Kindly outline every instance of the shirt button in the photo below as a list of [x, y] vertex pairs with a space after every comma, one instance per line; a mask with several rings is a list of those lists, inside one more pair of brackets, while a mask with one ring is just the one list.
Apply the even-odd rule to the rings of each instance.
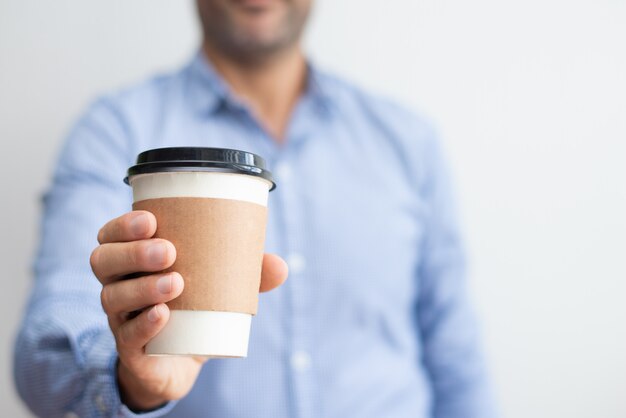
[[297, 253], [293, 253], [288, 256], [287, 262], [289, 269], [289, 271], [294, 274], [298, 274], [304, 271], [306, 267], [306, 260], [303, 255]]
[[283, 181], [288, 182], [292, 175], [292, 170], [289, 164], [285, 163], [280, 163], [275, 170], [275, 173], [279, 181]]
[[308, 370], [311, 366], [311, 358], [309, 353], [305, 351], [296, 351], [292, 354], [290, 359], [291, 367], [297, 372], [303, 372]]
[[99, 411], [103, 413], [107, 411], [107, 407], [105, 403], [104, 399], [102, 395], [97, 395], [95, 399], [95, 402], [97, 407]]

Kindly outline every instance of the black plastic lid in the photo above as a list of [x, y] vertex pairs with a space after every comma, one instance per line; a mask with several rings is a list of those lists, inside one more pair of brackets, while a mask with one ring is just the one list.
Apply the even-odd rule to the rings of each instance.
[[140, 174], [161, 172], [192, 171], [225, 172], [249, 175], [264, 178], [272, 183], [271, 191], [276, 187], [271, 173], [266, 168], [264, 159], [257, 155], [249, 152], [239, 150], [220, 148], [190, 147], [173, 147], [148, 150], [138, 154], [136, 164], [128, 169], [127, 177], [123, 178], [125, 183], [129, 185], [129, 177]]

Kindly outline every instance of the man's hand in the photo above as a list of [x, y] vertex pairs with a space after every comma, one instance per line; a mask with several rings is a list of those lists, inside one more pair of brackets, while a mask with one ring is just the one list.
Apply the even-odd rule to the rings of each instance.
[[[153, 238], [157, 225], [155, 216], [146, 211], [133, 211], [110, 221], [99, 231], [98, 238], [99, 245], [91, 254], [90, 261], [93, 272], [102, 284], [101, 301], [116, 342], [119, 359], [117, 372], [122, 401], [130, 408], [136, 410], [153, 409], [170, 400], [180, 399], [190, 391], [200, 371], [202, 365], [206, 360], [200, 357], [151, 357], [144, 355], [145, 344], [162, 329], [169, 319], [169, 309], [165, 303], [180, 295], [184, 286], [183, 278], [176, 272], [152, 274], [148, 272], [158, 272], [172, 266], [176, 257], [176, 251], [172, 243], [166, 240]], [[287, 276], [287, 265], [280, 257], [266, 253], [263, 260], [260, 291], [268, 291], [282, 284]], [[128, 280], [128, 275], [141, 273], [146, 275]]]

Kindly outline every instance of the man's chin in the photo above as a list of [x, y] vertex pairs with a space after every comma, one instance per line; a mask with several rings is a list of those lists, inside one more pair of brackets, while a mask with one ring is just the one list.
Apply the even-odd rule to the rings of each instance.
[[208, 9], [204, 21], [206, 39], [213, 39], [214, 46], [223, 53], [244, 61], [254, 61], [263, 60], [291, 47], [298, 39], [307, 14], [305, 10], [299, 15], [292, 4], [285, 1], [257, 2], [252, 1], [223, 0], [221, 8], [214, 10], [212, 15]]
[[234, 28], [237, 38], [244, 39], [250, 44], [257, 44], [261, 47], [264, 46], [269, 47], [274, 44], [278, 44], [284, 36], [284, 24], [281, 20], [281, 16], [271, 15], [265, 16], [256, 16], [252, 18], [246, 17], [238, 19]]

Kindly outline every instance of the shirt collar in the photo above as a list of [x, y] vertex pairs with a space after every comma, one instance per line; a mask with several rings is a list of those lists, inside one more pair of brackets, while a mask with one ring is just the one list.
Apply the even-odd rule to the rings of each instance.
[[[215, 112], [225, 106], [239, 107], [243, 106], [231, 90], [228, 84], [215, 69], [201, 49], [196, 54], [188, 67], [189, 75], [189, 86], [188, 97], [195, 109], [204, 114]], [[330, 87], [327, 82], [325, 75], [311, 62], [307, 60], [307, 82], [306, 89], [301, 99], [309, 100], [317, 106], [323, 112], [329, 112], [333, 105]]]

